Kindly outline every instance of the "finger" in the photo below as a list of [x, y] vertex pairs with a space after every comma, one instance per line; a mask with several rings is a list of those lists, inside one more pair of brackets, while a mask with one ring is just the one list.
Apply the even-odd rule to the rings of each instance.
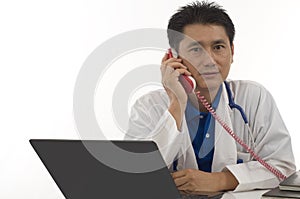
[[169, 54], [167, 53], [165, 53], [164, 57], [163, 57], [161, 62], [168, 61], [166, 60], [173, 59], [177, 59], [181, 61], [183, 60], [181, 58], [173, 57], [169, 57]]
[[168, 63], [175, 62], [180, 62], [178, 63], [182, 62], [182, 59], [176, 58], [168, 58], [168, 54], [167, 56], [166, 54], [162, 60], [161, 65], [167, 65]]
[[175, 185], [178, 187], [180, 187], [189, 182], [186, 176], [181, 176], [183, 177], [179, 177], [175, 179], [174, 178]]
[[163, 74], [162, 78], [165, 79], [179, 79], [177, 78], [181, 75], [184, 75], [191, 76], [191, 73], [188, 71], [184, 69], [177, 69], [175, 70], [169, 67], [168, 66]]
[[171, 67], [174, 69], [179, 68], [186, 68], [184, 69], [188, 68], [185, 66], [181, 63], [179, 62], [181, 61], [172, 60], [174, 61], [170, 60], [173, 62], [171, 62], [168, 60], [162, 63], [160, 68], [163, 73], [169, 65]]
[[174, 72], [178, 73], [179, 74], [175, 76], [179, 76], [180, 75], [179, 72], [175, 72], [177, 71], [173, 68], [168, 66], [166, 67], [165, 68], [165, 69], [163, 73], [164, 76], [170, 76], [172, 73], [174, 76]]
[[174, 172], [171, 174], [173, 178], [174, 179], [185, 176], [186, 174], [185, 170], [179, 170], [181, 171]]
[[168, 60], [168, 53], [165, 53], [164, 57], [162, 59], [161, 63], [166, 62], [164, 61]]
[[172, 68], [186, 68], [181, 62], [182, 60], [181, 59], [171, 58], [170, 59], [166, 59], [168, 60], [162, 62], [161, 65], [160, 69], [162, 73], [164, 73], [166, 69], [167, 66], [172, 66]]
[[182, 69], [186, 70], [188, 68], [186, 67], [182, 64], [177, 62], [172, 62], [174, 63], [171, 63], [165, 66], [163, 64], [161, 67], [161, 71], [163, 74], [167, 72], [169, 72], [169, 73], [174, 71], [178, 69]]
[[184, 69], [177, 69], [173, 71], [178, 73], [177, 74], [176, 76], [182, 75], [186, 75], [191, 76], [191, 74], [188, 70]]
[[192, 188], [191, 183], [188, 182], [182, 185], [177, 187], [178, 190], [180, 191], [184, 191], [189, 193], [189, 192], [193, 191], [193, 186]]
[[186, 75], [191, 76], [191, 74], [187, 69], [183, 68], [174, 69], [173, 67], [169, 66], [165, 67], [161, 72], [162, 73], [162, 77], [174, 76], [177, 77], [180, 75]]
[[186, 66], [179, 62], [169, 62], [171, 63], [166, 63], [166, 66], [174, 68], [174, 69], [181, 68], [187, 69], [187, 67]]

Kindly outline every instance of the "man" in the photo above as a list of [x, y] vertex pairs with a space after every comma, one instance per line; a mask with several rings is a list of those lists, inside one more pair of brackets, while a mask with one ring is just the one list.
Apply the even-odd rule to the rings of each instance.
[[[238, 144], [212, 116], [203, 105], [194, 93], [186, 93], [179, 79], [180, 75], [192, 76], [196, 82], [195, 91], [199, 91], [207, 100], [230, 128], [263, 159], [285, 175], [289, 175], [295, 171], [295, 167], [290, 138], [289, 134], [281, 118], [280, 114], [270, 93], [262, 86], [254, 82], [246, 81], [226, 81], [233, 60], [234, 50], [233, 40], [235, 32], [234, 25], [224, 9], [214, 3], [196, 2], [182, 8], [170, 18], [168, 29], [168, 35], [170, 46], [178, 53], [178, 58], [169, 58], [167, 54], [163, 57], [161, 66], [162, 82], [165, 89], [152, 92], [138, 99], [132, 109], [126, 138], [143, 139], [151, 139], [155, 141], [171, 171], [177, 188], [184, 192], [195, 193], [199, 191], [218, 191], [231, 190], [240, 191], [256, 189], [272, 188], [278, 185], [280, 179], [251, 157], [243, 147]], [[247, 120], [231, 103], [231, 99], [242, 108]]]

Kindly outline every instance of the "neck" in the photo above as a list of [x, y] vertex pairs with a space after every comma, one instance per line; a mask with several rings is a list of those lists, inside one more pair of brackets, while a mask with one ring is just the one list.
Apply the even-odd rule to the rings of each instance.
[[[215, 89], [195, 89], [199, 91], [200, 91], [200, 95], [205, 97], [205, 98], [210, 105], [211, 105], [215, 98], [219, 89], [219, 87]], [[208, 112], [206, 108], [203, 106], [201, 102], [194, 93], [189, 95], [189, 98], [193, 106], [195, 107], [202, 112]]]

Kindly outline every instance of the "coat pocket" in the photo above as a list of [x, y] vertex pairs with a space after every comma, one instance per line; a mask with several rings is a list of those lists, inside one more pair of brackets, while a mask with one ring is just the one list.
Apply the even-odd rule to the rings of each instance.
[[249, 162], [251, 157], [250, 154], [251, 153], [243, 152], [237, 152], [237, 163]]

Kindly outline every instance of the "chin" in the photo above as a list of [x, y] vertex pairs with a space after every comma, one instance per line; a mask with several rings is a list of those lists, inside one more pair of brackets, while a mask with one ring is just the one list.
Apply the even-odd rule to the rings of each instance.
[[199, 85], [197, 81], [197, 83], [199, 90], [203, 89], [208, 90], [214, 90], [219, 89], [219, 88], [223, 81], [217, 80], [211, 81], [212, 80], [208, 81], [204, 81], [200, 82], [200, 83]]

